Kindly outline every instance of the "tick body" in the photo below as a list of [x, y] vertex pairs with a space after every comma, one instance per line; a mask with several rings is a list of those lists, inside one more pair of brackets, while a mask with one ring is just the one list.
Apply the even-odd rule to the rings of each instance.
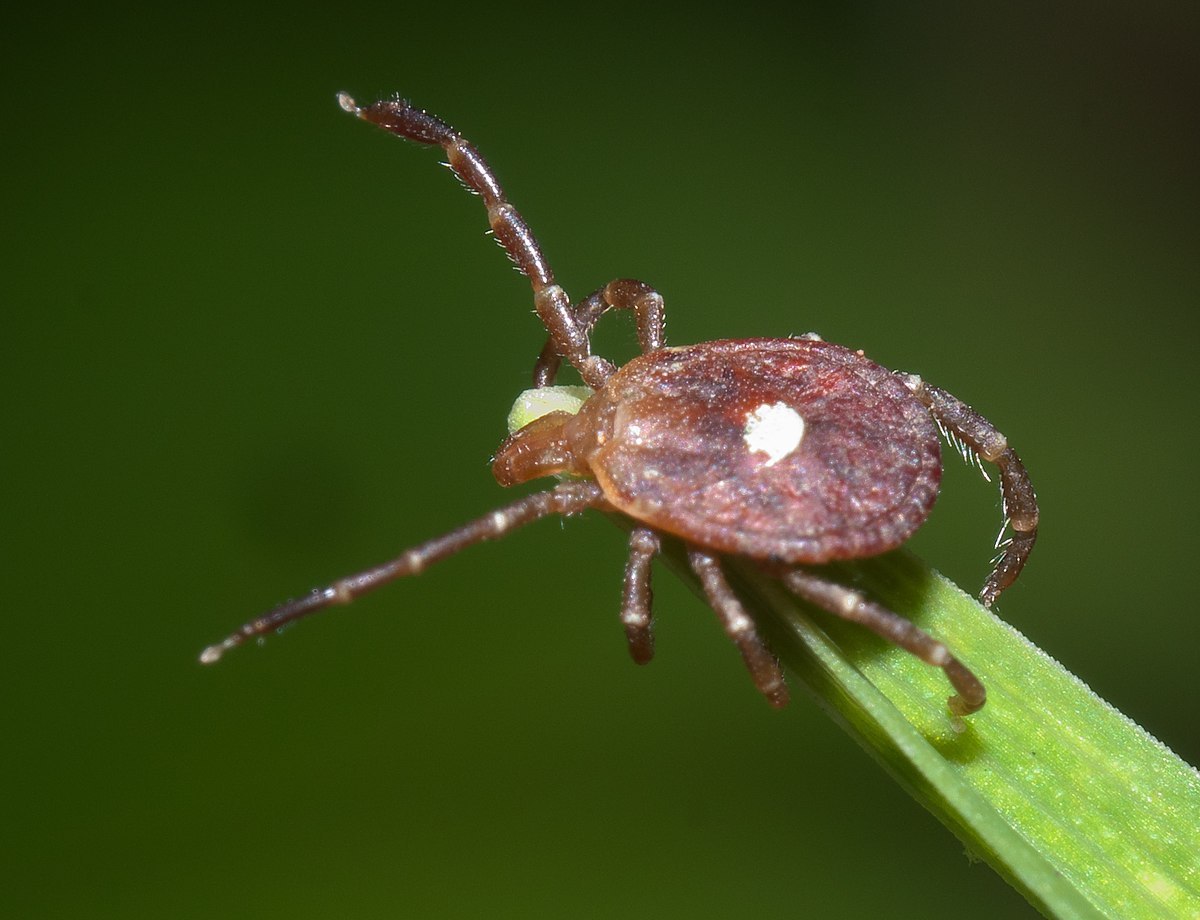
[[880, 554], [902, 544], [927, 516], [935, 501], [941, 470], [938, 433], [929, 413], [895, 375], [845, 347], [809, 339], [756, 339], [661, 349], [628, 362], [565, 426], [575, 451], [612, 506], [648, 525], [716, 551], [790, 563], [814, 564]]
[[[549, 411], [513, 433], [497, 450], [492, 471], [502, 486], [567, 473], [559, 486], [531, 495], [407, 551], [388, 562], [281, 605], [204, 651], [200, 660], [214, 663], [226, 650], [317, 610], [345, 603], [395, 578], [412, 575], [474, 543], [494, 539], [540, 518], [596, 508], [629, 516], [633, 523], [621, 601], [621, 617], [633, 659], [643, 663], [653, 658], [650, 571], [663, 534], [683, 540], [693, 569], [725, 631], [737, 646], [759, 691], [775, 706], [788, 701], [781, 670], [723, 575], [722, 556], [735, 555], [752, 560], [808, 602], [865, 626], [944, 671], [956, 692], [948, 704], [957, 716], [977, 711], [987, 699], [982, 683], [942, 644], [897, 614], [808, 568], [829, 561], [874, 556], [903, 544], [926, 519], [937, 497], [941, 473], [939, 431], [968, 457], [997, 466], [1010, 536], [985, 583], [980, 599], [988, 606], [1017, 578], [1037, 538], [1038, 506], [1025, 468], [1000, 432], [966, 404], [915, 376], [885, 369], [860, 353], [812, 335], [799, 338], [716, 341], [681, 347], [665, 346], [662, 297], [644, 282], [619, 278], [574, 304], [556, 281], [539, 245], [479, 152], [443, 121], [400, 101], [382, 101], [361, 109], [343, 93], [342, 108], [403, 138], [444, 148], [450, 166], [468, 189], [482, 197], [494, 236], [532, 285], [535, 309], [549, 335], [532, 371], [535, 388], [551, 387], [565, 359], [592, 391], [575, 412]], [[642, 353], [620, 368], [590, 351], [591, 328], [610, 309], [633, 312]]]

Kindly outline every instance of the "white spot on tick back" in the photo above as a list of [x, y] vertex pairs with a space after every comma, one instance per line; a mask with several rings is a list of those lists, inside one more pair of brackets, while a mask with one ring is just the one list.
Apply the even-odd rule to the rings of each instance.
[[753, 452], [761, 452], [767, 455], [766, 466], [772, 466], [792, 453], [799, 445], [804, 435], [805, 425], [803, 417], [786, 403], [778, 402], [772, 404], [763, 404], [747, 414], [743, 436], [748, 449]]

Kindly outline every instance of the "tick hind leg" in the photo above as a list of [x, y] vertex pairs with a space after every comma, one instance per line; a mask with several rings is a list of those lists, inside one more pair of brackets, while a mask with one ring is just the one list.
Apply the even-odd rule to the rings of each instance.
[[[918, 399], [925, 405], [947, 438], [969, 459], [969, 455], [996, 465], [1000, 475], [1004, 520], [997, 545], [1000, 552], [980, 594], [980, 602], [988, 608], [1015, 581], [1029, 558], [1037, 536], [1039, 513], [1036, 496], [1027, 472], [1017, 453], [1008, 445], [1006, 437], [985, 417], [946, 391], [926, 383], [919, 376], [900, 374], [901, 378]], [[1012, 527], [1012, 537], [1004, 541], [1005, 529]]]
[[[588, 338], [598, 319], [611, 309], [628, 310], [634, 312], [640, 349], [644, 353], [656, 350], [664, 345], [664, 306], [662, 296], [646, 283], [631, 279], [617, 279], [590, 295], [574, 307], [575, 322], [583, 335]], [[533, 381], [536, 388], [553, 385], [562, 359], [552, 335], [547, 341], [534, 366]]]
[[860, 624], [931, 665], [942, 668], [957, 694], [948, 700], [949, 709], [956, 716], [968, 715], [980, 709], [986, 701], [986, 689], [976, 676], [952, 655], [944, 645], [907, 620], [888, 609], [867, 599], [859, 592], [795, 568], [783, 574], [782, 580], [786, 587], [799, 597], [846, 620]]
[[782, 707], [788, 702], [789, 692], [780, 666], [759, 635], [753, 622], [727, 581], [716, 557], [693, 546], [688, 546], [689, 564], [699, 578], [707, 599], [717, 615], [727, 635], [737, 646], [757, 688], [774, 707]]

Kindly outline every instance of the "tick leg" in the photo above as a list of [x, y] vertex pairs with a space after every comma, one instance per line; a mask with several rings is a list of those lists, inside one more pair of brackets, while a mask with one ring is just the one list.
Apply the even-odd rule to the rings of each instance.
[[[1005, 521], [997, 545], [1002, 550], [979, 596], [983, 605], [989, 607], [1017, 578], [1028, 559], [1037, 537], [1039, 514], [1035, 493], [1024, 465], [1005, 437], [985, 417], [946, 391], [926, 383], [915, 375], [900, 375], [912, 392], [924, 404], [952, 443], [962, 445], [979, 459], [996, 465], [999, 470]], [[1004, 529], [1011, 526], [1014, 535], [1007, 541], [1003, 541]]]
[[630, 537], [629, 554], [624, 576], [621, 617], [625, 630], [631, 657], [639, 664], [649, 663], [653, 656], [651, 562], [660, 550], [660, 538], [651, 530], [639, 527], [633, 530]]
[[[583, 334], [590, 337], [591, 330], [602, 315], [612, 309], [631, 310], [635, 315], [640, 349], [644, 353], [663, 347], [665, 322], [663, 299], [653, 288], [643, 282], [631, 279], [618, 279], [611, 282], [604, 288], [591, 294], [575, 307], [575, 319]], [[540, 388], [554, 383], [561, 361], [554, 337], [550, 336], [535, 364], [533, 376], [534, 386]]]
[[946, 647], [909, 621], [888, 609], [867, 599], [858, 592], [799, 569], [792, 569], [781, 576], [786, 587], [801, 598], [846, 620], [860, 624], [931, 665], [942, 668], [958, 695], [949, 698], [948, 707], [955, 716], [963, 716], [979, 710], [987, 700], [985, 688], [975, 675], [953, 656]]
[[572, 482], [562, 484], [551, 490], [527, 496], [443, 535], [411, 548], [391, 561], [340, 580], [327, 587], [315, 590], [305, 597], [290, 601], [247, 623], [221, 642], [205, 649], [200, 657], [202, 663], [213, 664], [227, 651], [250, 639], [266, 635], [291, 622], [331, 606], [348, 604], [361, 595], [398, 578], [418, 574], [430, 565], [455, 554], [473, 544], [501, 537], [515, 529], [552, 514], [568, 515], [602, 502], [601, 489], [593, 482]]
[[338, 100], [343, 109], [398, 136], [423, 144], [441, 146], [446, 152], [447, 164], [468, 190], [482, 197], [492, 232], [520, 271], [528, 277], [533, 288], [536, 312], [548, 331], [558, 352], [572, 363], [589, 386], [597, 390], [615, 369], [608, 361], [591, 355], [587, 335], [579, 327], [567, 295], [557, 283], [533, 233], [520, 214], [508, 200], [492, 169], [477, 150], [456, 131], [437, 117], [415, 108], [403, 100], [382, 101], [360, 108], [349, 95], [341, 93]]
[[688, 546], [688, 556], [690, 565], [699, 578], [708, 600], [718, 617], [726, 633], [739, 649], [756, 686], [772, 705], [778, 708], [787, 704], [789, 695], [781, 668], [758, 634], [752, 620], [726, 580], [717, 558], [695, 547]]

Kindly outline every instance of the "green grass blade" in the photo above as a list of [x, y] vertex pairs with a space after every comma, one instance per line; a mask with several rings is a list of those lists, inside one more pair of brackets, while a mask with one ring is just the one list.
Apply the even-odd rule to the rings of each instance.
[[[828, 567], [831, 576], [867, 592], [946, 642], [987, 685], [989, 700], [984, 709], [957, 725], [944, 704], [951, 691], [942, 673], [858, 627], [801, 604], [770, 578], [741, 562], [729, 565], [731, 579], [789, 670], [870, 754], [963, 841], [973, 855], [986, 861], [1041, 911], [1050, 917], [1200, 918], [1200, 775], [1008, 625], [912, 555], [902, 551], [874, 559]], [[694, 587], [680, 549], [672, 547], [670, 565]]]

